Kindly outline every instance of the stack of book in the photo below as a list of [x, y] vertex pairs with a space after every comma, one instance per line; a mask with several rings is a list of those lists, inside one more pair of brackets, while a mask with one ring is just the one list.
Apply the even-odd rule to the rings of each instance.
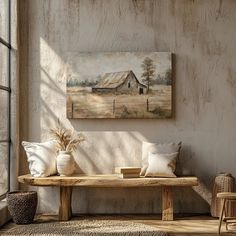
[[140, 167], [116, 167], [115, 169], [115, 173], [118, 174], [119, 177], [122, 178], [136, 178], [140, 177], [140, 173], [141, 169]]

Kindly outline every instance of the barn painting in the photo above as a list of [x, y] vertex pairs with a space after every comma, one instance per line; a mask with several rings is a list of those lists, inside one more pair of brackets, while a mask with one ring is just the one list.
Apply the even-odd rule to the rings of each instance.
[[119, 94], [117, 93], [123, 94], [121, 93], [134, 94], [142, 94], [146, 93], [147, 86], [143, 84], [140, 83], [133, 72], [134, 71], [124, 71], [120, 72], [106, 73], [98, 83], [93, 87], [92, 88], [92, 92], [109, 93], [114, 93]]
[[151, 52], [145, 53], [129, 52], [115, 53], [76, 53], [68, 55], [67, 92], [67, 117], [70, 118], [170, 118], [172, 113], [172, 76], [171, 53], [165, 52]]

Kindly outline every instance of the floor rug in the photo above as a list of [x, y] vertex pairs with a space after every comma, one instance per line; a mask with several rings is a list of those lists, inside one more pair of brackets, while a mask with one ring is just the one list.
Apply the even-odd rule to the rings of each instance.
[[94, 236], [154, 236], [167, 236], [168, 234], [164, 232], [159, 231], [157, 228], [147, 225], [130, 221], [122, 220], [72, 220], [65, 222], [52, 222], [36, 223], [25, 225], [18, 225], [0, 234], [3, 235], [9, 235], [16, 236], [20, 235], [43, 236], [57, 236], [65, 235]]

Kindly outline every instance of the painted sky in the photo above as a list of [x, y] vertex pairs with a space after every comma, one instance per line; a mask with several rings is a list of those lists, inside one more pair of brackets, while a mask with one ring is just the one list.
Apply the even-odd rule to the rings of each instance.
[[69, 74], [68, 78], [75, 78], [79, 80], [84, 80], [93, 81], [97, 80], [98, 76], [102, 76], [106, 73], [123, 71], [132, 70], [140, 81], [142, 81], [141, 75], [142, 73], [142, 69], [141, 65], [144, 59], [148, 57], [152, 59], [156, 68], [155, 78], [159, 75], [164, 76], [167, 70], [171, 69], [171, 53], [167, 52], [150, 52], [146, 53], [142, 52], [112, 52], [110, 53], [70, 53], [68, 56]]

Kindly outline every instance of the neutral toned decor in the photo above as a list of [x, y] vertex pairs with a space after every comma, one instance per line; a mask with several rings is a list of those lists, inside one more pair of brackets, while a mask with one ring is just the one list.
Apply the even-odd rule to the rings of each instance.
[[84, 220], [74, 220], [66, 222], [43, 222], [43, 228], [41, 224], [33, 224], [25, 226], [15, 227], [7, 231], [2, 233], [1, 235], [19, 235], [50, 236], [56, 236], [60, 235], [65, 236], [69, 235], [90, 236], [135, 236], [139, 235], [146, 236], [165, 236], [169, 235], [162, 230], [160, 230], [156, 227], [150, 226], [145, 224], [124, 220], [95, 220], [89, 219], [91, 220], [82, 219]]
[[53, 129], [49, 130], [52, 137], [57, 143], [57, 150], [59, 154], [58, 153], [57, 160], [57, 170], [60, 176], [68, 176], [72, 174], [73, 174], [75, 168], [74, 167], [74, 160], [72, 154], [72, 150], [73, 152], [76, 148], [84, 139], [83, 135], [78, 133], [74, 130], [70, 130], [63, 127], [61, 123], [58, 120], [58, 126]]
[[115, 167], [115, 173], [119, 173], [117, 174], [123, 173], [127, 173], [125, 174], [130, 173], [135, 173], [140, 172], [141, 168], [139, 167], [128, 167], [124, 166], [126, 167]]
[[37, 192], [33, 191], [17, 191], [13, 192], [9, 192], [7, 195], [7, 202], [9, 211], [12, 217], [14, 222], [17, 224], [27, 224], [32, 223], [36, 212], [37, 204]]
[[29, 169], [32, 176], [39, 177], [44, 177], [52, 175], [54, 175], [57, 173], [56, 166], [56, 159], [57, 155], [56, 150], [56, 142], [52, 140], [52, 141], [43, 142], [41, 143], [29, 142], [23, 141], [22, 144], [26, 152], [27, 158], [28, 163], [29, 161]]
[[226, 230], [228, 230], [228, 225], [233, 223], [234, 225], [236, 222], [236, 215], [235, 215], [232, 217], [224, 217], [226, 214], [226, 204], [229, 203], [236, 202], [236, 193], [228, 192], [220, 192], [222, 193], [217, 193], [217, 197], [221, 202], [220, 218], [219, 219], [218, 234], [222, 233], [221, 232], [221, 227], [223, 219], [226, 221]]
[[75, 61], [73, 69], [68, 71], [67, 86], [67, 117], [70, 118], [169, 118], [172, 114], [172, 76], [171, 53], [165, 52], [113, 52], [111, 53], [90, 53], [70, 54], [69, 59]]
[[84, 141], [84, 136], [80, 133], [77, 132], [73, 129], [68, 129], [63, 126], [58, 119], [58, 123], [56, 127], [51, 129], [50, 132], [51, 136], [57, 143], [57, 147], [58, 151], [72, 151], [76, 149], [77, 145]]
[[178, 155], [178, 152], [172, 153], [170, 154], [154, 153], [149, 152], [148, 161], [148, 167], [145, 174], [145, 177], [176, 177], [176, 175], [174, 174], [176, 167], [176, 159]]
[[[214, 217], [220, 217], [221, 207], [221, 199], [217, 198], [217, 194], [221, 192], [234, 192], [235, 190], [235, 180], [233, 176], [232, 178], [232, 175], [228, 173], [222, 173], [215, 177], [215, 179], [213, 189], [211, 207], [211, 215]], [[233, 201], [229, 201], [226, 203], [225, 210], [225, 216], [230, 217], [235, 216], [236, 214], [236, 203], [232, 202]]]
[[72, 188], [76, 186], [79, 187], [113, 187], [125, 188], [134, 187], [162, 187], [162, 220], [173, 220], [173, 202], [172, 187], [190, 187], [198, 185], [198, 181], [197, 177], [190, 177], [168, 178], [138, 178], [122, 179], [115, 175], [92, 175], [94, 176], [77, 175], [69, 177], [53, 176], [46, 178], [36, 178], [29, 175], [18, 176], [18, 181], [21, 183], [37, 186], [60, 186], [60, 196], [59, 219], [62, 220], [69, 220], [71, 217], [71, 204]]
[[170, 154], [172, 153], [179, 152], [181, 147], [182, 142], [176, 143], [156, 143], [142, 141], [142, 169], [140, 174], [143, 176], [145, 176], [146, 171], [148, 167], [148, 158], [149, 152], [154, 153]]
[[115, 173], [118, 174], [119, 177], [124, 178], [138, 178], [140, 175], [141, 168], [139, 167], [116, 167], [115, 169]]
[[73, 174], [75, 168], [74, 165], [74, 160], [71, 151], [59, 151], [59, 153], [57, 157], [57, 170], [61, 177], [62, 176], [68, 176], [72, 174]]

